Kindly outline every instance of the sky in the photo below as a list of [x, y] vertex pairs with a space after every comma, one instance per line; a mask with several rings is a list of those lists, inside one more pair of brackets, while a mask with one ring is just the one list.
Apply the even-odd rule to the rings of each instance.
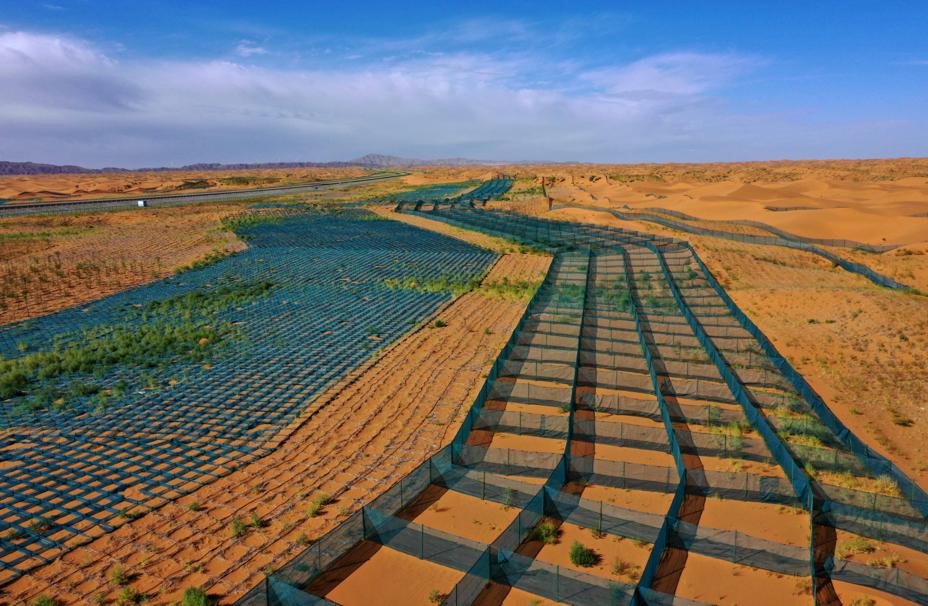
[[720, 1], [576, 2], [350, 2], [196, 1], [0, 0], [0, 160], [121, 167], [172, 166], [201, 162], [345, 161], [371, 152], [427, 159], [455, 157], [508, 161], [655, 162], [928, 156], [928, 2], [865, 1], [769, 2]]

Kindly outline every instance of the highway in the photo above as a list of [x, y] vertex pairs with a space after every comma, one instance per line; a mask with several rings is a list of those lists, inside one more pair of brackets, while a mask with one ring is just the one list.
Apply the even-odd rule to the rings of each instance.
[[50, 214], [138, 208], [138, 200], [145, 200], [147, 206], [151, 207], [240, 200], [252, 198], [295, 194], [326, 189], [334, 189], [367, 182], [396, 178], [408, 174], [404, 172], [390, 172], [362, 177], [324, 181], [295, 185], [240, 190], [160, 195], [151, 195], [139, 194], [132, 197], [95, 199], [87, 200], [57, 200], [52, 202], [30, 203], [8, 203], [0, 206], [0, 217], [40, 214]]

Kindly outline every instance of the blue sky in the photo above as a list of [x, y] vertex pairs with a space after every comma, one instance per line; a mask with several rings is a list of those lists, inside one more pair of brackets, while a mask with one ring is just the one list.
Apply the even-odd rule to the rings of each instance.
[[320, 3], [49, 0], [45, 2], [0, 0], [0, 159], [136, 167], [192, 163], [346, 159], [373, 152], [425, 158], [460, 156], [493, 160], [620, 162], [659, 161], [707, 161], [928, 155], [928, 2], [540, 2]]

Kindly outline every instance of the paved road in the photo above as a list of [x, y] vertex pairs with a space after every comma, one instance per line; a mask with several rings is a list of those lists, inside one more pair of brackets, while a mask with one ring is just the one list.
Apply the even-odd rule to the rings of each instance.
[[138, 200], [145, 199], [147, 206], [162, 206], [238, 200], [259, 197], [294, 194], [325, 189], [334, 189], [361, 183], [390, 179], [409, 174], [404, 172], [392, 172], [356, 178], [322, 181], [298, 185], [241, 190], [146, 196], [142, 194], [126, 198], [112, 198], [88, 200], [60, 200], [52, 202], [34, 203], [10, 203], [0, 206], [0, 217], [39, 214], [53, 214], [79, 211], [80, 212], [138, 207]]

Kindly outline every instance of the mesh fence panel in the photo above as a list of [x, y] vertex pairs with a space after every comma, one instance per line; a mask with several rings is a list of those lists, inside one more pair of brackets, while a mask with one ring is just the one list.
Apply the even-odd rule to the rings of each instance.
[[668, 541], [669, 545], [704, 555], [736, 563], [795, 576], [806, 576], [810, 573], [809, 562], [809, 550], [807, 546], [802, 547], [777, 543], [735, 531], [714, 529], [694, 525], [680, 520], [676, 520], [672, 523]]
[[844, 560], [832, 560], [826, 567], [831, 578], [891, 593], [902, 597], [918, 604], [928, 604], [928, 580], [898, 568], [878, 568]]
[[599, 501], [585, 499], [559, 491], [548, 490], [549, 512], [557, 518], [584, 528], [596, 529], [604, 533], [654, 543], [664, 520], [664, 515], [621, 508]]
[[634, 587], [582, 573], [510, 552], [501, 550], [491, 567], [494, 580], [549, 599], [579, 606], [624, 605], [630, 604], [634, 593]]

